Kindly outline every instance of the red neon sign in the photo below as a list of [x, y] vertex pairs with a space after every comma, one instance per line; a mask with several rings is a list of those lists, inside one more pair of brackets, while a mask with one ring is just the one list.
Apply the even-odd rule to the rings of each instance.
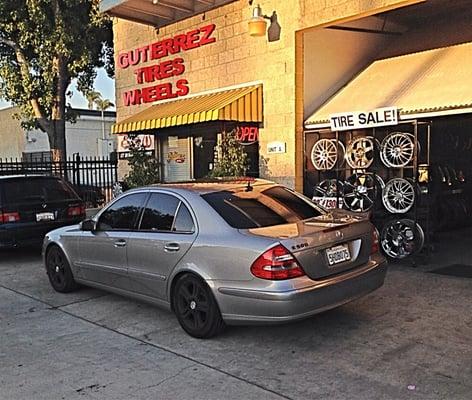
[[251, 143], [256, 142], [258, 141], [259, 129], [258, 127], [250, 126], [238, 126], [236, 129], [236, 136], [237, 140], [241, 143]]

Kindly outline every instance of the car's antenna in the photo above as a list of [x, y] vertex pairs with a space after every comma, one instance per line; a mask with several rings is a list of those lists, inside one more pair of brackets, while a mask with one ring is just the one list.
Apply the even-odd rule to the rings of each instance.
[[247, 181], [246, 192], [248, 192], [253, 191], [253, 187], [251, 185], [251, 181], [249, 178]]

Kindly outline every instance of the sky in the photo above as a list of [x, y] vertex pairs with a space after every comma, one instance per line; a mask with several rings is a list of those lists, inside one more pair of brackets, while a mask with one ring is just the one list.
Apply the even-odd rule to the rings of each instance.
[[[115, 84], [114, 79], [110, 79], [107, 75], [104, 69], [99, 69], [97, 73], [97, 77], [94, 84], [94, 90], [99, 92], [102, 94], [102, 98], [111, 100], [116, 105], [115, 96]], [[69, 88], [73, 93], [72, 98], [68, 100], [74, 108], [88, 108], [87, 100], [85, 98], [81, 93], [77, 91], [76, 86], [74, 81]], [[11, 105], [0, 98], [0, 109], [11, 106]], [[110, 108], [109, 110], [114, 110], [114, 108]]]

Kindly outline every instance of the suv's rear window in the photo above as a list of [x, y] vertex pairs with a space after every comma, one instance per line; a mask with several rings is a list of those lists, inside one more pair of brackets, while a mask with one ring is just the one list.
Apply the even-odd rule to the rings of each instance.
[[284, 187], [275, 186], [264, 190], [258, 190], [255, 186], [252, 191], [224, 191], [206, 194], [202, 196], [223, 218], [230, 226], [239, 229], [247, 229], [270, 226], [288, 223], [292, 223], [322, 215], [322, 211], [309, 201], [302, 198], [296, 195]]
[[3, 203], [6, 204], [23, 203], [51, 201], [68, 200], [76, 199], [78, 198], [75, 192], [62, 180], [53, 178], [14, 178], [0, 181], [0, 184], [3, 188]]

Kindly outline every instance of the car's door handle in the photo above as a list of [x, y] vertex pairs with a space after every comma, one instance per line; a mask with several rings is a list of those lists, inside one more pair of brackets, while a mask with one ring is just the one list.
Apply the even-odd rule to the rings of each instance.
[[180, 246], [176, 243], [167, 243], [164, 247], [165, 251], [172, 252], [176, 252], [180, 250]]
[[120, 240], [115, 241], [114, 246], [117, 247], [125, 247], [126, 245], [126, 240], [122, 239]]

